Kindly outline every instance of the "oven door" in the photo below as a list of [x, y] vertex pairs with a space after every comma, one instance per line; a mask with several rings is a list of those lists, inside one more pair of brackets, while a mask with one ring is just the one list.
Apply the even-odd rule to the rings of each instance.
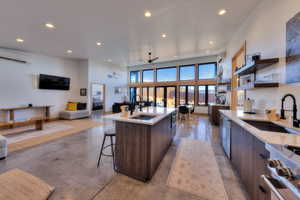
[[276, 179], [266, 175], [262, 175], [261, 177], [264, 181], [267, 186], [268, 186], [271, 191], [272, 197], [271, 199], [274, 200], [299, 200], [299, 198], [297, 198], [293, 195], [292, 191], [287, 188]]

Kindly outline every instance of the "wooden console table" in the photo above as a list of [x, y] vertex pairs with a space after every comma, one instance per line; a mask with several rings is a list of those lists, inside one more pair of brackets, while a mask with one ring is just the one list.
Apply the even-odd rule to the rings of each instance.
[[47, 119], [42, 117], [43, 118], [32, 118], [28, 120], [16, 122], [15, 121], [7, 122], [0, 122], [0, 128], [13, 128], [15, 126], [32, 125], [31, 124], [35, 125], [35, 129], [38, 130], [43, 130], [43, 127], [44, 121]]
[[45, 112], [45, 121], [48, 121], [50, 118], [50, 107], [51, 109], [52, 105], [46, 105], [44, 106], [30, 106], [32, 107], [27, 106], [11, 108], [4, 108], [0, 109], [0, 111], [1, 111], [5, 112], [9, 114], [9, 120], [11, 121], [15, 121], [15, 111], [20, 110], [37, 109], [43, 109]]

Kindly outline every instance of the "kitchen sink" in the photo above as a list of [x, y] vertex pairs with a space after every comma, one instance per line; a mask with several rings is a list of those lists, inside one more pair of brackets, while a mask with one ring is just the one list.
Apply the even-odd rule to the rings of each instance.
[[150, 120], [156, 117], [157, 116], [151, 115], [146, 115], [140, 114], [142, 115], [138, 115], [131, 118], [132, 119], [146, 120]]
[[248, 120], [242, 120], [245, 122], [259, 129], [265, 131], [269, 131], [276, 132], [287, 133], [287, 134], [290, 132], [285, 129], [285, 128], [275, 124], [271, 122], [262, 121]]

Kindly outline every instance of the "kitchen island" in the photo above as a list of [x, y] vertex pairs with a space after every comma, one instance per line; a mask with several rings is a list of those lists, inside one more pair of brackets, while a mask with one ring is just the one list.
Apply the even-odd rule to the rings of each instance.
[[137, 112], [133, 113], [133, 115], [126, 117], [121, 113], [106, 116], [105, 118], [115, 121], [116, 131], [115, 158], [116, 170], [121, 173], [128, 176], [145, 182], [151, 179], [171, 144], [176, 132], [176, 113], [174, 108], [149, 107]]

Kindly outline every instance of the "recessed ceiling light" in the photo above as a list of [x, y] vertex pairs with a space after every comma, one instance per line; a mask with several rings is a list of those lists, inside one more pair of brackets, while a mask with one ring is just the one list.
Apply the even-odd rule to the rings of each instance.
[[167, 36], [167, 34], [162, 34], [161, 36], [162, 38], [166, 38]]
[[17, 38], [16, 41], [20, 43], [23, 43], [25, 41], [21, 38]]
[[45, 26], [47, 28], [51, 29], [55, 28], [55, 25], [54, 25], [50, 23], [46, 23]]
[[97, 42], [96, 44], [97, 46], [101, 46], [103, 44], [101, 42]]
[[146, 18], [147, 17], [148, 18], [152, 16], [151, 12], [150, 11], [146, 11], [144, 14]]
[[67, 53], [70, 54], [74, 51], [71, 50], [67, 50]]
[[222, 9], [220, 10], [219, 10], [218, 14], [221, 16], [225, 14], [226, 14], [227, 10], [226, 12], [226, 9]]
[[213, 41], [209, 41], [209, 44], [212, 45], [215, 43]]

